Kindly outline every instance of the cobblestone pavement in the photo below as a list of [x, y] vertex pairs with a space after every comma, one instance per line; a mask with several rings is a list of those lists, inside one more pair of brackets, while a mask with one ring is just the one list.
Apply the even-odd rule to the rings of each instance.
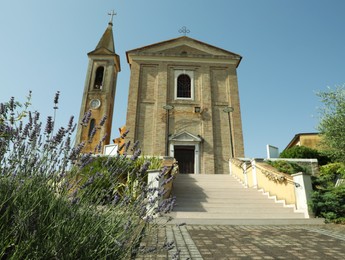
[[[228, 226], [224, 225], [214, 226], [192, 225], [181, 226], [171, 225], [167, 225], [159, 230], [155, 235], [145, 242], [147, 248], [155, 248], [159, 249], [155, 253], [141, 254], [136, 259], [210, 259], [308, 259], [345, 259], [345, 226], [335, 225], [299, 226]], [[174, 246], [168, 243], [174, 241]], [[166, 234], [167, 241], [163, 241]], [[171, 250], [162, 250], [166, 248]]]

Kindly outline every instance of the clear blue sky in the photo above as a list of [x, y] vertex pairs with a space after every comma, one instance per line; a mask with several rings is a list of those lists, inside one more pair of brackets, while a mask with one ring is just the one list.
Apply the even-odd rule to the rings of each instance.
[[282, 151], [296, 133], [315, 132], [318, 121], [318, 109], [321, 105], [315, 93], [345, 82], [345, 0], [216, 0], [212, 1], [194, 0], [176, 0], [172, 1], [156, 0], [75, 0], [71, 1], [23, 0], [13, 0], [0, 2], [0, 102], [7, 101], [12, 95], [22, 102], [29, 90], [33, 90], [33, 106], [46, 116], [53, 114], [52, 103], [54, 94], [57, 90], [61, 91], [60, 108], [57, 115], [59, 125], [67, 123], [70, 114], [78, 117], [88, 61], [87, 54], [95, 48], [108, 23], [107, 13], [114, 8], [117, 13], [114, 23], [115, 48], [121, 59], [122, 70], [118, 78], [112, 138], [116, 137], [118, 127], [125, 124], [126, 108], [129, 80], [129, 67], [126, 60], [125, 51], [181, 36], [177, 31], [183, 26], [187, 26], [191, 32], [188, 36], [207, 43], [242, 55], [243, 59], [238, 69], [238, 74], [246, 157], [266, 157], [266, 144], [277, 146]]

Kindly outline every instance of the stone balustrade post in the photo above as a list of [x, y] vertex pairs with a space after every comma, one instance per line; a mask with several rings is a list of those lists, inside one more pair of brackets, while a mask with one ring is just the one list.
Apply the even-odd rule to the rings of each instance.
[[[159, 176], [161, 172], [160, 170], [148, 170], [148, 186], [150, 190], [153, 190], [153, 192], [149, 192], [148, 197], [147, 213], [148, 215], [153, 217], [157, 217], [157, 213], [156, 215], [155, 210], [159, 205], [159, 200], [158, 191], [161, 186], [161, 181], [163, 181], [159, 179]], [[150, 201], [154, 201], [154, 203], [150, 203]]]
[[253, 188], [257, 188], [258, 186], [257, 176], [256, 167], [256, 161], [254, 158], [251, 162], [252, 166], [252, 176], [253, 184]]
[[305, 218], [310, 218], [313, 214], [309, 209], [308, 204], [311, 200], [312, 185], [311, 180], [311, 176], [308, 174], [301, 172], [291, 175], [293, 178], [295, 189], [296, 204], [296, 208], [297, 210], [302, 212], [305, 214]]

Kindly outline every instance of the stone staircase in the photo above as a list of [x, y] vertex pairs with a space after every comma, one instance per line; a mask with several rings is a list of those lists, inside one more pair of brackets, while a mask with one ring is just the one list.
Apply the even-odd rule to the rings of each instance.
[[183, 222], [193, 224], [295, 224], [320, 224], [322, 221], [314, 219], [305, 219], [303, 213], [296, 213], [292, 207], [284, 207], [283, 203], [278, 203], [261, 192], [252, 188], [246, 188], [232, 176], [228, 175], [211, 175], [179, 174], [174, 181], [173, 194], [176, 198], [176, 205], [173, 211], [169, 214], [177, 222]]

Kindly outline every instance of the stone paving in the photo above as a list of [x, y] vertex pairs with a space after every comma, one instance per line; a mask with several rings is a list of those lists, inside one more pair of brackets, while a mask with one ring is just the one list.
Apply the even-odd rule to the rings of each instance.
[[[157, 249], [154, 253], [141, 253], [136, 259], [198, 259], [274, 259], [345, 259], [345, 226], [326, 224], [327, 225], [300, 226], [254, 226], [208, 225], [168, 225], [161, 227], [156, 234], [145, 241], [146, 248]], [[163, 240], [166, 236], [167, 241]], [[174, 244], [168, 243], [174, 241]]]

